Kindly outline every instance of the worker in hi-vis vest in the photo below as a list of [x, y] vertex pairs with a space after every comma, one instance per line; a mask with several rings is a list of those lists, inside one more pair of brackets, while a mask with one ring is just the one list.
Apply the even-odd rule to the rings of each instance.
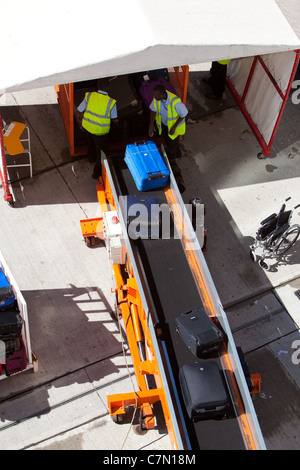
[[167, 90], [161, 85], [156, 85], [153, 90], [153, 100], [150, 105], [149, 137], [153, 137], [155, 128], [155, 123], [160, 136], [162, 135], [166, 144], [166, 149], [169, 160], [180, 158], [181, 154], [178, 142], [179, 141], [178, 137], [185, 134], [186, 126], [185, 120], [188, 113], [188, 110], [179, 97]]
[[225, 90], [227, 70], [227, 65], [232, 59], [227, 59], [225, 60], [221, 60], [212, 62], [212, 65], [210, 71], [210, 78], [203, 80], [207, 83], [212, 86], [212, 92], [204, 94], [208, 98], [221, 99]]
[[108, 150], [109, 134], [112, 119], [116, 122], [118, 117], [117, 112], [116, 100], [108, 96], [108, 79], [99, 79], [97, 82], [97, 91], [86, 93], [83, 100], [77, 109], [82, 115], [82, 126], [86, 133], [88, 145], [88, 158], [90, 162], [95, 162], [94, 169], [92, 177], [97, 180], [102, 173], [101, 158], [101, 150], [106, 154]]
[[167, 90], [161, 85], [156, 85], [153, 90], [153, 100], [150, 105], [149, 136], [154, 137], [155, 123], [159, 134], [163, 136], [166, 146], [166, 152], [172, 168], [173, 173], [176, 179], [178, 187], [181, 193], [183, 193], [185, 188], [180, 169], [175, 162], [176, 159], [181, 157], [181, 151], [179, 145], [179, 136], [185, 134], [186, 126], [185, 120], [188, 113], [188, 110], [179, 97]]

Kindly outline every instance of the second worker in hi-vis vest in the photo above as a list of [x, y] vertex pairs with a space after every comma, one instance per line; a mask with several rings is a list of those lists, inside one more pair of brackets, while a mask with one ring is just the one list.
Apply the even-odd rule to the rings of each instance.
[[77, 109], [81, 113], [83, 113], [82, 120], [82, 127], [85, 129], [88, 143], [88, 158], [90, 162], [95, 162], [92, 178], [97, 179], [102, 175], [101, 162], [101, 149], [106, 155], [108, 150], [109, 134], [112, 119], [116, 121], [118, 117], [117, 112], [116, 100], [108, 96], [108, 79], [99, 79], [97, 82], [97, 89], [98, 91], [86, 93], [83, 100]]
[[166, 146], [166, 152], [174, 175], [181, 193], [184, 192], [185, 188], [180, 169], [174, 160], [181, 157], [181, 151], [179, 145], [179, 136], [184, 135], [186, 128], [186, 123], [185, 121], [188, 114], [188, 110], [179, 97], [167, 90], [161, 85], [156, 85], [153, 90], [153, 100], [150, 106], [149, 136], [153, 138], [155, 127], [155, 123], [159, 134], [163, 136]]

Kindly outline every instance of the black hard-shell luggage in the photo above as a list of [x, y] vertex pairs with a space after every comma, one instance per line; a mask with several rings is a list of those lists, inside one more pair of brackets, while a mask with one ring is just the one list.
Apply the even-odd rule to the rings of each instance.
[[203, 307], [201, 307], [181, 314], [175, 318], [176, 329], [183, 341], [196, 357], [203, 358], [218, 352], [224, 339], [224, 334], [207, 315]]
[[147, 75], [148, 74], [150, 80], [157, 80], [158, 78], [162, 78], [167, 81], [169, 81], [170, 80], [168, 68], [164, 68], [160, 69], [157, 69], [149, 71], [148, 71]]
[[5, 354], [6, 358], [8, 358], [13, 355], [13, 353], [17, 350], [21, 348], [21, 337], [17, 337], [19, 338], [4, 341], [5, 347]]
[[160, 234], [161, 221], [158, 197], [129, 195], [120, 198], [120, 203], [128, 230], [128, 235], [133, 239], [141, 238], [142, 239], [158, 239]]
[[142, 102], [135, 89], [132, 78], [128, 75], [122, 75], [116, 77], [109, 81], [109, 88], [108, 92], [109, 96], [116, 100], [117, 104], [118, 118], [121, 119], [130, 117], [143, 111]]
[[229, 395], [223, 374], [220, 370], [217, 363], [213, 361], [203, 361], [185, 365], [179, 369], [179, 380], [184, 402], [189, 418], [195, 422], [202, 420], [224, 418], [229, 411], [230, 405], [230, 400]]
[[21, 334], [23, 324], [23, 320], [21, 316], [17, 310], [13, 308], [11, 308], [0, 312], [0, 340], [10, 340], [18, 338]]

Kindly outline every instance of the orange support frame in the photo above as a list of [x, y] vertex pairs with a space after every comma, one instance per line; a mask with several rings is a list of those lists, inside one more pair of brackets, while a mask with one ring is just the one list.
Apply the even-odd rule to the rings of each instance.
[[[174, 67], [174, 68], [176, 75], [181, 91], [181, 99], [184, 104], [186, 104], [187, 94], [188, 85], [189, 71], [189, 67], [190, 66], [187, 65], [179, 67]], [[181, 72], [180, 70], [181, 67]]]
[[[116, 300], [116, 313], [122, 318], [133, 363], [138, 390], [132, 392], [116, 394], [107, 396], [108, 409], [113, 419], [117, 419], [121, 415], [126, 413], [126, 407], [133, 406], [140, 409], [143, 422], [144, 429], [150, 429], [154, 427], [154, 417], [152, 405], [160, 400], [172, 447], [178, 449], [177, 441], [166, 394], [163, 383], [147, 319], [129, 257], [128, 256], [126, 268], [128, 277], [125, 281], [120, 265], [112, 265], [114, 276]], [[256, 447], [239, 387], [235, 375], [231, 356], [227, 350], [225, 342], [222, 353], [220, 358], [227, 380], [246, 448], [254, 450]], [[192, 250], [188, 246], [188, 237], [185, 232], [179, 215], [174, 211], [174, 223], [182, 235], [181, 239], [204, 306], [207, 313], [215, 323], [219, 321], [216, 315], [202, 275]], [[103, 177], [99, 179], [97, 190], [99, 203], [105, 199], [114, 207], [113, 196], [105, 170], [103, 165]], [[165, 194], [170, 207], [176, 207], [172, 192], [166, 185]], [[253, 393], [260, 391], [260, 374], [253, 374], [252, 378], [254, 385]], [[156, 388], [149, 389], [146, 378], [150, 374], [155, 380]]]
[[[135, 277], [129, 277], [125, 285], [121, 272], [120, 265], [113, 265], [114, 276], [116, 288], [116, 310], [122, 317], [126, 332], [127, 339], [133, 363], [137, 385], [139, 390], [133, 392], [110, 395], [107, 396], [108, 409], [112, 417], [126, 413], [126, 406], [132, 405], [140, 409], [143, 419], [143, 425], [144, 429], [150, 429], [154, 427], [155, 422], [152, 405], [158, 401], [161, 402], [167, 428], [173, 448], [177, 449], [176, 439], [167, 399], [163, 385], [147, 319], [138, 289]], [[156, 384], [156, 389], [149, 389], [146, 378], [147, 374], [153, 376]], [[133, 272], [129, 259], [127, 269], [131, 276]]]
[[[55, 88], [59, 105], [61, 112], [65, 128], [71, 156], [81, 156], [86, 154], [87, 150], [87, 145], [76, 145], [74, 137], [74, 87], [73, 83], [68, 83], [70, 84], [58, 85]], [[175, 72], [178, 82], [181, 98], [184, 104], [186, 103], [188, 83], [189, 69], [190, 68], [186, 65], [179, 67], [174, 67]]]
[[[93, 238], [97, 237], [104, 240], [103, 227], [103, 220], [102, 216], [97, 218], [85, 219], [80, 220], [80, 224], [83, 238], [88, 246], [94, 245], [95, 239]], [[110, 188], [106, 191], [104, 185], [105, 183], [107, 187], [108, 182], [106, 172], [103, 166], [103, 176], [99, 178], [98, 183], [96, 187], [98, 200], [102, 213], [108, 210], [108, 204], [112, 210], [114, 206], [113, 197]]]
[[[129, 257], [127, 257], [127, 264], [126, 268], [128, 277], [125, 281], [119, 265], [112, 265], [115, 285], [116, 303], [116, 312], [122, 318], [126, 332], [127, 340], [133, 363], [138, 390], [132, 392], [116, 394], [107, 396], [108, 409], [113, 419], [125, 413], [128, 406], [133, 406], [140, 410], [144, 430], [151, 429], [155, 426], [155, 420], [152, 405], [160, 400], [172, 446], [176, 450], [178, 447], [169, 407], [160, 372], [147, 319]], [[107, 211], [109, 207], [115, 210], [114, 200], [104, 165], [102, 165], [102, 174], [97, 185], [97, 194], [102, 213]], [[99, 236], [99, 227], [102, 227], [102, 217], [97, 218], [80, 220], [82, 234], [89, 246], [94, 244], [93, 239]], [[155, 379], [156, 388], [148, 388], [147, 379], [148, 375]]]

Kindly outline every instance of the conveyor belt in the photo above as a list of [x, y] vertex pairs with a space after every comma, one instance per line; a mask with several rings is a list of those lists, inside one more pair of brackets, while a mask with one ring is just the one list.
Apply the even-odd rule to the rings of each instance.
[[[176, 332], [174, 318], [179, 314], [201, 305], [201, 299], [180, 240], [174, 237], [170, 239], [144, 240], [139, 239], [134, 242], [134, 248], [138, 254], [147, 278], [148, 286], [157, 318], [163, 330], [164, 339], [172, 371], [184, 417], [190, 443], [193, 450], [202, 449], [219, 449], [234, 450], [245, 449], [244, 443], [238, 421], [234, 415], [233, 408], [231, 418], [219, 420], [209, 420], [196, 423], [192, 423], [185, 411], [185, 407], [182, 400], [178, 378], [178, 371], [181, 366], [198, 360], [184, 344]], [[141, 195], [137, 189], [130, 173], [122, 158], [113, 158], [113, 165], [118, 182], [119, 189], [122, 195]], [[149, 195], [157, 197], [160, 203], [167, 203], [163, 190], [153, 190], [149, 192], [142, 192], [145, 196]]]

